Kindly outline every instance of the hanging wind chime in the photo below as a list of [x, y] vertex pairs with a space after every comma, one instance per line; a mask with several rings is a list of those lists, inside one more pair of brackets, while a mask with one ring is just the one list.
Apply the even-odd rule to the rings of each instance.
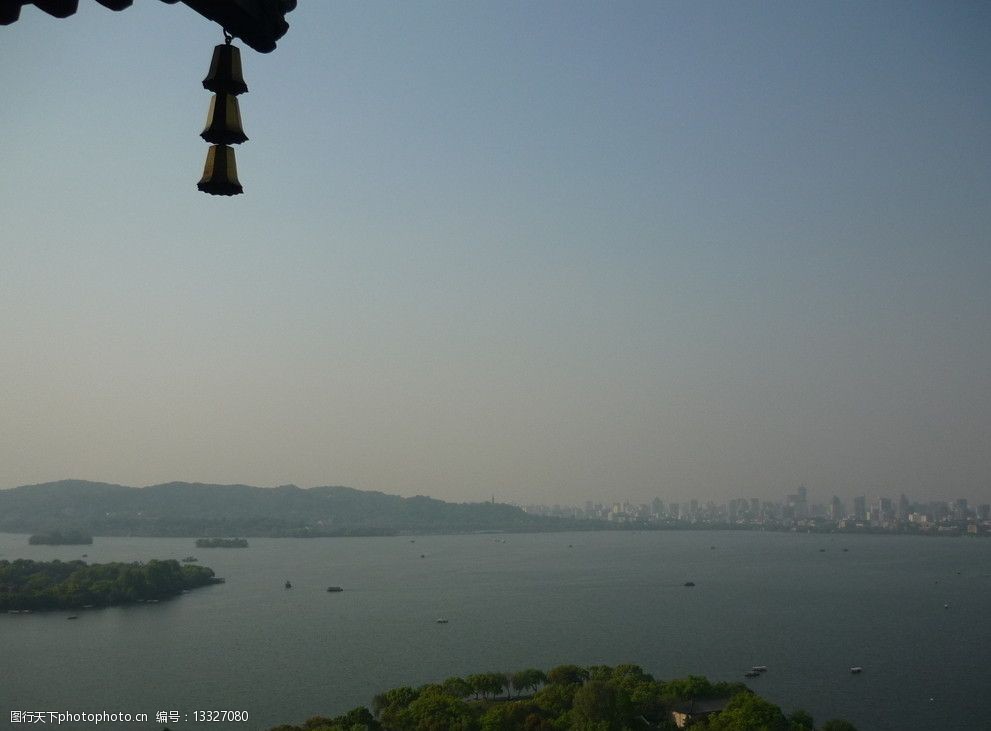
[[242, 128], [237, 96], [248, 91], [242, 76], [239, 48], [231, 44], [233, 37], [224, 30], [225, 43], [215, 47], [209, 72], [202, 83], [204, 88], [215, 93], [210, 104], [205, 130], [199, 135], [212, 145], [208, 151], [202, 178], [196, 187], [207, 194], [232, 196], [243, 193], [243, 189], [237, 177], [234, 149], [230, 145], [243, 143], [248, 139]]

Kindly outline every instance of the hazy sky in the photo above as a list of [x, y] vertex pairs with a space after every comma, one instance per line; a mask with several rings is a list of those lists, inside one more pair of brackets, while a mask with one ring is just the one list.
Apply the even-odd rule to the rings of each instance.
[[277, 51], [262, 56], [241, 45], [248, 94], [239, 98], [248, 142], [236, 149], [244, 196], [220, 199], [196, 191], [208, 145], [199, 138], [211, 95], [200, 86], [221, 29], [182, 5], [145, 1], [117, 14], [83, 0], [77, 16], [59, 21], [30, 6], [0, 37], [0, 487], [73, 477], [141, 485], [174, 480], [257, 484], [335, 484], [444, 499], [554, 502], [783, 496], [804, 482], [815, 501], [862, 494], [991, 501], [991, 5], [985, 2], [394, 2], [301, 0]]

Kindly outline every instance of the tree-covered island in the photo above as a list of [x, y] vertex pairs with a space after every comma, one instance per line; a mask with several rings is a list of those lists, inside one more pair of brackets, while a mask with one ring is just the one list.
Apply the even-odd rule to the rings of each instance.
[[89, 545], [93, 543], [93, 539], [91, 535], [78, 530], [55, 530], [46, 532], [33, 534], [29, 537], [28, 543], [32, 545]]
[[401, 686], [375, 696], [371, 710], [361, 706], [337, 717], [312, 717], [300, 726], [280, 725], [270, 731], [635, 731], [641, 729], [660, 729], [667, 731], [686, 727], [703, 731], [857, 731], [848, 721], [830, 720], [817, 727], [808, 712], [797, 710], [786, 716], [781, 708], [755, 694], [741, 683], [712, 682], [701, 676], [659, 682], [636, 665], [590, 666], [562, 665], [545, 672], [533, 668], [513, 673], [485, 673], [453, 678], [416, 688]]
[[245, 538], [222, 538], [216, 537], [214, 538], [201, 538], [197, 539], [195, 545], [199, 548], [247, 548], [249, 544]]
[[202, 566], [182, 565], [176, 560], [152, 560], [146, 563], [122, 563], [88, 564], [79, 560], [66, 562], [58, 561], [40, 562], [24, 559], [11, 561], [0, 560], [0, 611], [70, 609], [92, 606], [105, 606], [166, 599], [187, 590], [223, 582], [214, 575], [213, 570]]

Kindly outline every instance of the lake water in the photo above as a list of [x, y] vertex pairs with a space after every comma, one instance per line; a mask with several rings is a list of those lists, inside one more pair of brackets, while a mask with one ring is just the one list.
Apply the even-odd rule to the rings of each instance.
[[[248, 723], [205, 724], [214, 729], [262, 729], [371, 704], [373, 694], [398, 685], [418, 685], [456, 675], [562, 664], [639, 664], [659, 679], [703, 673], [712, 679], [741, 681], [751, 664], [768, 665], [768, 672], [748, 684], [787, 711], [805, 707], [820, 723], [831, 717], [847, 717], [863, 731], [990, 728], [985, 703], [991, 679], [987, 653], [991, 643], [991, 539], [882, 536], [832, 536], [739, 532], [605, 532], [560, 534], [425, 536], [411, 538], [251, 539], [249, 549], [195, 549], [192, 539], [98, 538], [92, 546], [29, 546], [25, 535], [0, 534], [0, 559], [72, 560], [87, 552], [90, 563], [196, 556], [228, 581], [159, 604], [77, 611], [77, 621], [66, 621], [67, 612], [0, 615], [0, 727], [8, 727], [10, 710], [148, 713], [149, 723], [100, 724], [100, 728], [155, 729], [155, 712], [176, 710], [190, 718], [169, 728], [194, 729], [193, 710], [247, 710]], [[326, 593], [327, 585], [342, 585], [343, 593]]]

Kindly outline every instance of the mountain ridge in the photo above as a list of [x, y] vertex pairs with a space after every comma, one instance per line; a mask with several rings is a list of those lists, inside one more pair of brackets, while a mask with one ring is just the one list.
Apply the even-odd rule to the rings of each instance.
[[229, 485], [175, 481], [139, 487], [76, 479], [67, 479], [0, 490], [0, 532], [32, 532], [70, 528], [96, 535], [172, 536], [290, 536], [294, 537], [490, 531], [550, 531], [575, 529], [574, 521], [531, 515], [514, 506], [492, 502], [474, 503], [451, 503], [420, 495], [407, 498], [378, 491], [366, 491], [334, 484], [302, 489], [295, 485], [262, 487], [240, 484]]

